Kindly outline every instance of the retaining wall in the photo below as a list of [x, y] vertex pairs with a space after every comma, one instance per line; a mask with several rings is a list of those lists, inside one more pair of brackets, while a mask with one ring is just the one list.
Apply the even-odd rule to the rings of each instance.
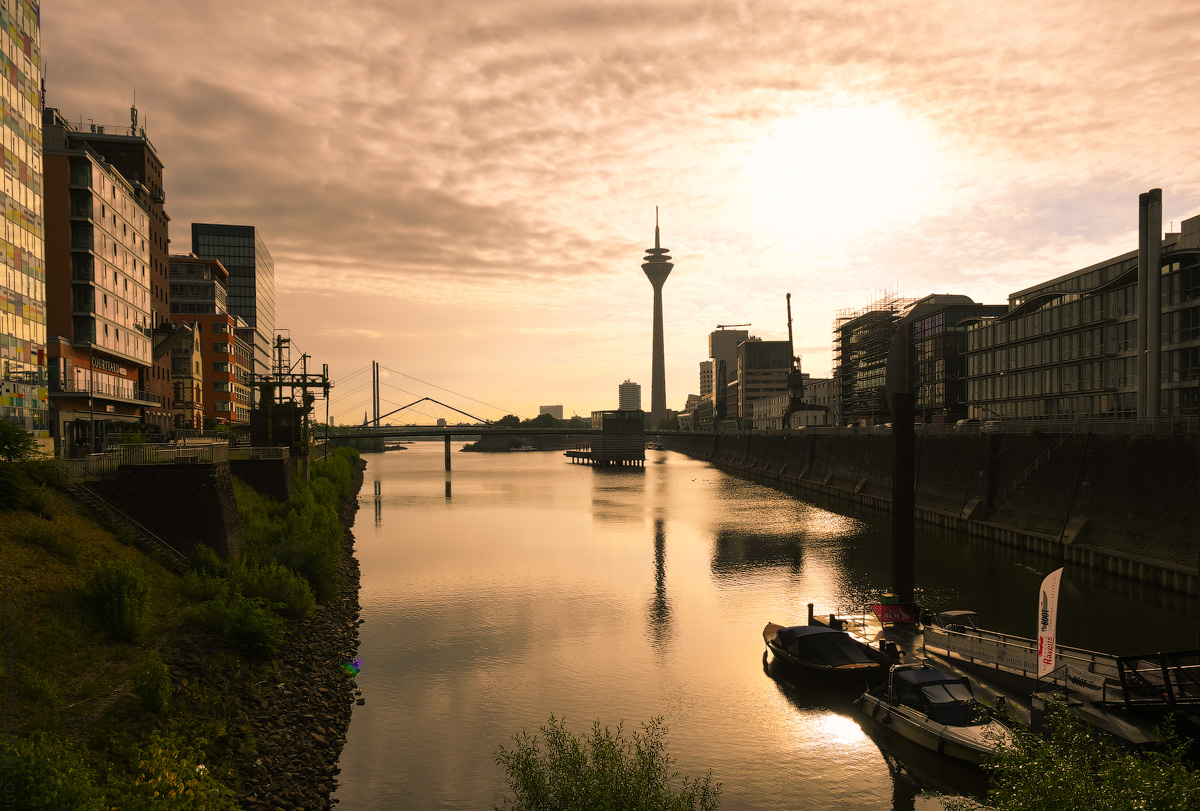
[[[1200, 531], [1197, 527], [1200, 498], [1200, 444], [1196, 435], [1070, 435], [1055, 448], [1059, 435], [973, 434], [917, 434], [913, 474], [918, 526], [928, 530], [1031, 550], [1107, 573], [1185, 593], [1196, 594]], [[803, 432], [663, 436], [664, 446], [824, 505], [852, 507], [890, 516], [891, 505], [893, 437], [884, 433]]]

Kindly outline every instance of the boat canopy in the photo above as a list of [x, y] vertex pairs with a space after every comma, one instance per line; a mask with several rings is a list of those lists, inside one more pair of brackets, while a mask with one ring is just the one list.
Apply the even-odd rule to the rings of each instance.
[[874, 664], [873, 660], [846, 633], [823, 626], [794, 626], [778, 630], [776, 637], [777, 644], [786, 651], [800, 658], [815, 664], [833, 667], [843, 666], [851, 664]]
[[965, 679], [952, 676], [930, 667], [894, 670], [892, 685], [894, 700], [917, 709], [928, 716], [931, 720], [949, 726], [967, 726], [978, 723], [978, 705]]

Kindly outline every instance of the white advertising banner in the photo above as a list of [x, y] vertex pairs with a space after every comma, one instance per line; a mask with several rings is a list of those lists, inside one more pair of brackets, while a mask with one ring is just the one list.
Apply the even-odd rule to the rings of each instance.
[[1055, 656], [1058, 595], [1063, 568], [1059, 568], [1045, 577], [1039, 590], [1038, 623], [1038, 645], [1037, 676], [1039, 680], [1055, 671]]

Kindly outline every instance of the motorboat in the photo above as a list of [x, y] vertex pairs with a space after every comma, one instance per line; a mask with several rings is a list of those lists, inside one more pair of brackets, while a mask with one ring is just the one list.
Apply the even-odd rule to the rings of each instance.
[[846, 632], [821, 625], [807, 625], [786, 627], [769, 622], [764, 629], [763, 636], [768, 650], [777, 658], [810, 672], [863, 678], [877, 673], [882, 667], [882, 662], [871, 655], [867, 647], [851, 638]]
[[886, 682], [864, 693], [855, 703], [861, 712], [907, 739], [937, 753], [974, 764], [980, 764], [1004, 745], [1011, 742], [1012, 734], [1008, 727], [991, 717], [987, 709], [976, 700], [966, 678], [945, 673], [927, 662], [891, 666]]

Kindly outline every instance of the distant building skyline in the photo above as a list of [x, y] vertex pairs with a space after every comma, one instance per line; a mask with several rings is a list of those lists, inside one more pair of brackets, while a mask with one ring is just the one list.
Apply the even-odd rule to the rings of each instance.
[[564, 410], [563, 405], [544, 405], [539, 407], [539, 415], [548, 414], [554, 418], [559, 420], [563, 420]]

